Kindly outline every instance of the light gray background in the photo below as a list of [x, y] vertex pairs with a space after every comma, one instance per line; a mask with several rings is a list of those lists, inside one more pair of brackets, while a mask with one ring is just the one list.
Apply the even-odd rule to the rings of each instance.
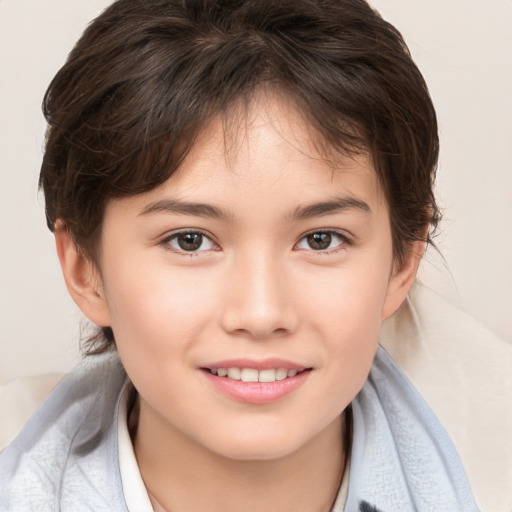
[[[403, 33], [414, 57], [427, 80], [439, 115], [442, 148], [437, 191], [445, 216], [437, 242], [446, 263], [431, 251], [420, 271], [421, 280], [471, 313], [508, 340], [512, 339], [512, 82], [512, 2], [508, 0], [372, 0], [372, 4]], [[37, 182], [44, 137], [44, 124], [40, 104], [46, 87], [87, 23], [111, 1], [104, 0], [0, 0], [0, 384], [22, 375], [68, 370], [78, 357], [79, 327], [81, 316], [67, 295], [54, 250], [53, 238], [45, 227], [43, 199], [37, 193]]]

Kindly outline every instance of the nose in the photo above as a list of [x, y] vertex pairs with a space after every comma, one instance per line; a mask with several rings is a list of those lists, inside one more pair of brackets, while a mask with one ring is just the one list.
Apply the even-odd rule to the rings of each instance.
[[287, 273], [283, 267], [284, 263], [277, 260], [271, 254], [253, 254], [248, 257], [240, 257], [234, 264], [229, 273], [226, 289], [226, 297], [221, 317], [222, 328], [229, 333], [248, 336], [252, 338], [261, 340], [284, 335], [294, 332], [298, 324], [298, 317], [290, 280], [286, 278]]

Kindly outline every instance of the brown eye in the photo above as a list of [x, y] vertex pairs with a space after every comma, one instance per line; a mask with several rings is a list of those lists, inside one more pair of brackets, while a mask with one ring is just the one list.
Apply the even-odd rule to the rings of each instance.
[[343, 235], [335, 231], [316, 231], [305, 235], [298, 243], [296, 247], [302, 250], [307, 250], [319, 252], [324, 251], [326, 252], [335, 250], [349, 244], [349, 240]]
[[177, 236], [177, 241], [180, 248], [186, 251], [194, 251], [198, 250], [201, 246], [203, 242], [203, 235], [199, 233], [188, 233], [182, 234]]
[[178, 252], [200, 252], [210, 250], [214, 248], [214, 244], [207, 236], [200, 232], [192, 231], [187, 231], [185, 232], [175, 233], [163, 242], [170, 245], [172, 249]]
[[329, 233], [324, 233], [318, 232], [320, 233], [312, 233], [306, 237], [309, 247], [314, 250], [324, 250], [330, 247], [332, 240], [332, 235]]

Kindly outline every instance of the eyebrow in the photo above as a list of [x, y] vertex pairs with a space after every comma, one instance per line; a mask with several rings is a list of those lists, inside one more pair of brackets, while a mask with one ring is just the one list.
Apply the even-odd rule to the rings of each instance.
[[301, 220], [328, 215], [347, 210], [358, 210], [367, 213], [371, 213], [371, 208], [367, 203], [359, 199], [352, 197], [340, 197], [328, 201], [315, 203], [308, 205], [299, 207], [292, 213], [291, 217], [295, 219]]
[[231, 215], [225, 210], [209, 204], [203, 203], [184, 202], [176, 199], [167, 198], [148, 204], [139, 215], [146, 215], [154, 213], [172, 213], [184, 215], [192, 215], [202, 217], [217, 218], [215, 219], [231, 217]]
[[[169, 198], [168, 198], [148, 204], [139, 215], [146, 215], [154, 213], [173, 213], [183, 215], [190, 215], [208, 218], [222, 219], [232, 217], [232, 215], [227, 210], [205, 203], [200, 203], [186, 202]], [[358, 210], [367, 213], [371, 213], [371, 209], [367, 203], [356, 198], [350, 197], [334, 198], [329, 201], [319, 202], [304, 206], [298, 207], [290, 216], [291, 219], [301, 220], [333, 214], [346, 210]]]

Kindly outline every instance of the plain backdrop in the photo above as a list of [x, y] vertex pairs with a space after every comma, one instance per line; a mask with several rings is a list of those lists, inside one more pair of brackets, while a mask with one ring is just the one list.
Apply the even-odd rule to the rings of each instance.
[[[425, 76], [438, 112], [442, 146], [437, 191], [445, 216], [436, 242], [445, 260], [430, 250], [419, 272], [422, 281], [468, 311], [506, 339], [512, 340], [512, 86], [512, 2], [508, 0], [372, 0], [372, 4], [403, 33], [414, 58]], [[45, 89], [88, 22], [111, 2], [106, 0], [0, 0], [0, 384], [22, 375], [67, 371], [79, 357], [78, 346], [81, 316], [68, 296], [59, 268], [52, 237], [45, 225], [43, 200], [37, 189], [45, 126], [40, 106]]]

